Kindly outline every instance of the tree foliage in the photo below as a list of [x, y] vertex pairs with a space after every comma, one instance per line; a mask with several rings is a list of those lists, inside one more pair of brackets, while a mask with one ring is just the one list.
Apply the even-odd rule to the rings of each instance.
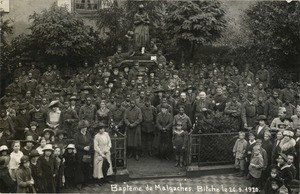
[[245, 12], [243, 20], [244, 25], [249, 29], [251, 33], [249, 35], [252, 40], [252, 45], [250, 45], [256, 52], [257, 56], [269, 62], [281, 62], [285, 61], [287, 57], [293, 56], [299, 54], [300, 44], [300, 24], [299, 20], [300, 16], [300, 3], [294, 1], [290, 3], [283, 1], [277, 1], [275, 2], [258, 2]]
[[63, 64], [77, 62], [77, 63], [91, 57], [93, 53], [95, 43], [96, 35], [91, 27], [84, 24], [83, 20], [77, 17], [76, 13], [69, 13], [65, 7], [59, 7], [54, 3], [50, 8], [44, 10], [40, 13], [35, 13], [28, 18], [33, 21], [30, 27], [31, 33], [27, 35], [23, 34], [14, 39], [12, 42], [9, 54], [15, 58], [30, 58], [48, 63], [54, 63]]
[[226, 28], [226, 21], [224, 18], [225, 12], [221, 5], [221, 3], [216, 1], [177, 1], [175, 2], [169, 2], [167, 8], [166, 22], [167, 26], [168, 33], [170, 33], [177, 45], [181, 46], [185, 49], [188, 48], [192, 48], [191, 53], [195, 45], [200, 45], [209, 44], [216, 40], [221, 36], [221, 32]]

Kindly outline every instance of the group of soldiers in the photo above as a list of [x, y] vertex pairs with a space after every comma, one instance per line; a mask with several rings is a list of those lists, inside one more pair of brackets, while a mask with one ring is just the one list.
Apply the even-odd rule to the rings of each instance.
[[[263, 63], [255, 74], [250, 71], [250, 65], [246, 64], [245, 69], [239, 70], [234, 63], [226, 64], [213, 63], [208, 65], [199, 62], [195, 63], [191, 62], [178, 64], [173, 60], [167, 61], [160, 50], [157, 56], [157, 69], [146, 68], [142, 72], [138, 61], [134, 61], [132, 67], [126, 66], [121, 68], [116, 65], [116, 61], [120, 60], [121, 52], [119, 48], [115, 55], [106, 61], [101, 60], [93, 66], [86, 63], [73, 74], [71, 78], [65, 79], [64, 73], [60, 71], [56, 65], [48, 66], [46, 72], [41, 73], [34, 62], [28, 70], [20, 63], [14, 72], [13, 81], [5, 90], [5, 94], [1, 99], [1, 112], [0, 125], [11, 139], [25, 139], [25, 133], [33, 120], [37, 123], [37, 132], [40, 136], [46, 128], [65, 130], [69, 138], [73, 138], [79, 120], [87, 120], [91, 126], [96, 122], [108, 124], [122, 133], [127, 132], [127, 144], [132, 153], [136, 153], [143, 147], [151, 153], [151, 148], [163, 148], [171, 145], [171, 135], [172, 128], [179, 120], [183, 125], [183, 129], [189, 133], [196, 121], [205, 120], [208, 115], [218, 112], [228, 116], [235, 125], [237, 130], [254, 127], [258, 115], [265, 115], [270, 123], [278, 115], [278, 107], [285, 107], [287, 117], [294, 115], [296, 111], [296, 107], [300, 101], [300, 86], [292, 82], [287, 83], [286, 88], [270, 90], [270, 74]], [[166, 145], [159, 144], [166, 141]], [[161, 150], [162, 155], [167, 152]]]

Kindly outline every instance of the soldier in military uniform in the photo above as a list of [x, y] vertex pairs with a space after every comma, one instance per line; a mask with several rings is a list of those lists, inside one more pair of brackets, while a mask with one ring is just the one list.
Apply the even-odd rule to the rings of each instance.
[[278, 91], [274, 89], [273, 91], [273, 95], [266, 101], [264, 110], [264, 114], [267, 118], [268, 123], [271, 123], [274, 118], [278, 116], [278, 112], [279, 108], [280, 107], [282, 106], [282, 102], [278, 97]]
[[265, 66], [262, 62], [261, 67], [261, 69], [257, 71], [256, 76], [257, 77], [258, 77], [261, 82], [265, 84], [263, 85], [266, 87], [268, 87], [270, 82], [270, 78], [269, 71], [265, 69]]
[[257, 105], [255, 101], [254, 97], [252, 93], [249, 93], [248, 95], [248, 99], [245, 100], [247, 101], [242, 104], [241, 116], [244, 128], [245, 127], [251, 127], [251, 128], [255, 127], [256, 123], [257, 111]]
[[43, 130], [46, 128], [46, 112], [41, 107], [41, 99], [36, 99], [35, 101], [35, 105], [34, 109], [30, 111], [31, 121], [35, 121], [36, 122], [38, 126], [37, 131], [38, 134], [41, 135]]
[[77, 132], [76, 125], [78, 123], [79, 119], [79, 117], [76, 111], [77, 110], [72, 109], [69, 102], [67, 100], [64, 104], [66, 108], [67, 109], [63, 110], [63, 118], [62, 129], [66, 131], [68, 135], [68, 137], [73, 137], [76, 132]]
[[4, 134], [5, 133], [9, 136], [13, 136], [15, 132], [13, 120], [8, 116], [6, 111], [7, 111], [6, 107], [4, 106], [0, 106], [0, 126], [3, 130]]
[[15, 118], [14, 121], [15, 131], [16, 131], [15, 135], [15, 139], [18, 140], [25, 140], [25, 132], [29, 130], [30, 120], [30, 116], [26, 109], [27, 108], [25, 103], [21, 103], [19, 107], [19, 112]]
[[137, 107], [135, 101], [131, 99], [130, 106], [128, 109], [126, 109], [124, 116], [124, 121], [126, 128], [127, 139], [127, 143], [129, 154], [129, 159], [134, 154], [137, 161], [139, 160], [139, 153], [138, 153], [141, 148], [141, 130], [142, 114], [141, 109]]
[[110, 116], [109, 114], [111, 124], [113, 124], [113, 128], [114, 126], [116, 130], [124, 134], [125, 130], [124, 121], [125, 108], [121, 106], [121, 99], [117, 99], [116, 102], [116, 106], [109, 112]]
[[80, 108], [79, 115], [79, 119], [82, 120], [87, 120], [91, 125], [95, 122], [96, 118], [96, 115], [97, 109], [95, 105], [91, 103], [91, 97], [87, 96], [85, 100], [85, 104]]
[[236, 95], [234, 96], [233, 96], [231, 101], [227, 102], [225, 108], [224, 113], [228, 114], [231, 121], [231, 122], [238, 132], [241, 126], [241, 109], [242, 105], [237, 100], [238, 97]]
[[156, 108], [150, 104], [150, 99], [146, 99], [145, 104], [141, 107], [141, 111], [143, 116], [142, 127], [142, 142], [143, 154], [147, 151], [150, 157], [151, 155], [152, 157], [152, 144], [154, 136], [155, 125], [156, 119]]

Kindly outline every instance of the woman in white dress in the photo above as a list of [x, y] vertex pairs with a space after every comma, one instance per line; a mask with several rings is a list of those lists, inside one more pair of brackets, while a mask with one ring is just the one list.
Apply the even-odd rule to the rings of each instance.
[[[110, 182], [105, 177], [113, 174], [112, 166], [110, 149], [111, 147], [111, 140], [108, 133], [104, 131], [107, 127], [107, 125], [103, 124], [99, 124], [96, 128], [100, 131], [95, 135], [94, 142], [94, 148], [95, 152], [94, 157], [94, 162], [93, 177], [100, 180], [99, 185], [102, 185], [103, 182]], [[109, 164], [109, 169], [108, 167], [107, 173], [103, 172], [103, 168], [102, 170], [104, 160], [107, 160]]]

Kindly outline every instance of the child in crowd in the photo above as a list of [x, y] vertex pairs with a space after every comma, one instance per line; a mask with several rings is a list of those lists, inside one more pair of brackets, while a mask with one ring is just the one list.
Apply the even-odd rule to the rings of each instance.
[[33, 139], [33, 136], [29, 135], [27, 137], [26, 135], [25, 146], [20, 150], [24, 153], [22, 154], [29, 156], [30, 153], [34, 146], [35, 142]]
[[248, 170], [250, 163], [252, 152], [256, 142], [255, 137], [255, 135], [254, 134], [250, 132], [248, 136], [249, 138], [249, 142], [248, 140], [245, 154], [245, 164], [246, 162], [245, 170], [245, 174], [248, 175]]
[[233, 155], [235, 158], [235, 168], [238, 169], [239, 169], [239, 174], [237, 176], [241, 177], [244, 176], [245, 170], [245, 156], [247, 144], [247, 141], [245, 139], [245, 132], [240, 131], [239, 134], [239, 138], [237, 139], [233, 148]]
[[13, 181], [11, 177], [8, 169], [7, 166], [5, 157], [1, 156], [0, 157], [0, 193], [15, 193], [16, 191], [16, 185], [14, 181]]
[[30, 164], [29, 157], [25, 155], [23, 156], [22, 156], [20, 160], [20, 164], [17, 170], [16, 170], [17, 188], [17, 193], [36, 193], [36, 192], [33, 186], [34, 185], [34, 181], [31, 174]]
[[10, 156], [8, 154], [8, 147], [6, 145], [2, 145], [1, 147], [0, 145], [0, 157], [1, 157], [5, 159], [5, 166], [8, 166], [10, 160]]
[[39, 136], [37, 128], [38, 127], [38, 123], [34, 121], [33, 120], [30, 124], [30, 129], [26, 132], [25, 136], [29, 136], [30, 135], [32, 136], [34, 141], [37, 141], [39, 137]]
[[253, 155], [250, 161], [249, 169], [249, 173], [251, 177], [252, 183], [251, 187], [255, 187], [259, 188], [260, 184], [260, 180], [264, 163], [262, 155], [260, 149], [262, 148], [259, 146], [254, 146], [253, 149]]
[[54, 134], [55, 134], [53, 130], [47, 128], [45, 129], [44, 129], [42, 134], [40, 135], [46, 139], [46, 142], [47, 144], [51, 144], [54, 140]]
[[64, 186], [64, 182], [63, 178], [64, 172], [64, 159], [61, 159], [61, 151], [60, 147], [56, 147], [54, 148], [54, 152], [55, 166], [55, 170], [56, 178], [55, 176], [56, 182], [56, 192], [59, 193], [61, 188]]
[[266, 194], [270, 194], [277, 193], [279, 192], [279, 188], [283, 185], [283, 181], [279, 174], [279, 170], [278, 167], [273, 167], [271, 170], [270, 176], [268, 178], [264, 187], [264, 191]]
[[177, 122], [177, 124], [175, 130], [173, 131], [173, 135], [172, 140], [174, 152], [175, 152], [176, 162], [175, 166], [177, 167], [178, 165], [181, 167], [183, 167], [183, 155], [184, 153], [187, 140], [187, 132], [182, 129], [182, 122]]
[[19, 166], [20, 160], [23, 155], [23, 154], [20, 150], [20, 141], [16, 140], [17, 141], [14, 141], [12, 145], [13, 151], [10, 155], [10, 160], [8, 165], [9, 167], [9, 171], [11, 176], [14, 181], [16, 181], [16, 171]]
[[43, 137], [41, 137], [39, 141], [40, 144], [36, 149], [40, 155], [43, 155], [43, 150], [45, 147], [47, 143], [46, 144], [46, 139]]

